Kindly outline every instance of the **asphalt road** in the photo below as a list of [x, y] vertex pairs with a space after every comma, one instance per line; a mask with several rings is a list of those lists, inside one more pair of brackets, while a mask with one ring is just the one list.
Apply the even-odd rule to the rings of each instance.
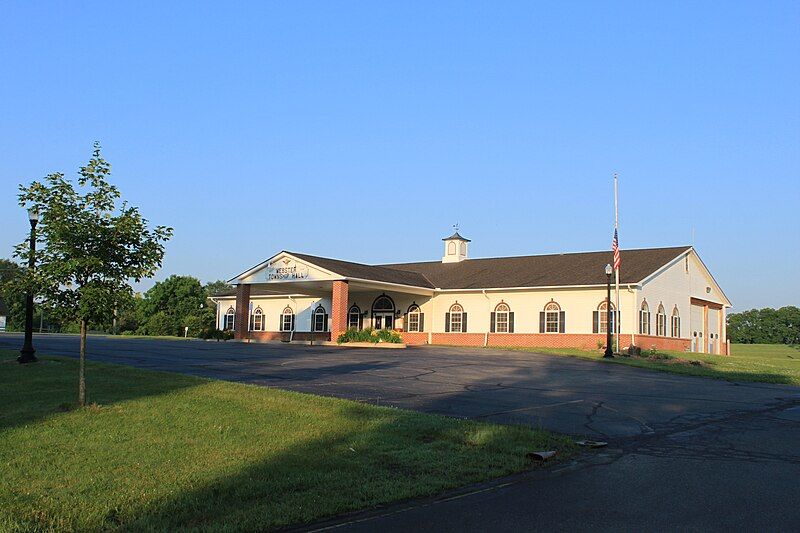
[[[610, 442], [609, 447], [585, 455], [566, 466], [525, 474], [434, 498], [343, 517], [317, 526], [346, 530], [511, 531], [523, 529], [644, 531], [663, 530], [800, 530], [800, 388], [750, 383], [735, 383], [646, 371], [618, 365], [522, 352], [442, 347], [426, 347], [392, 350], [112, 338], [92, 337], [89, 342], [90, 359], [353, 399], [435, 413], [507, 423], [521, 423]], [[79, 346], [76, 336], [36, 336], [35, 345], [41, 353], [75, 355]], [[0, 334], [0, 348], [19, 349], [19, 335]]]

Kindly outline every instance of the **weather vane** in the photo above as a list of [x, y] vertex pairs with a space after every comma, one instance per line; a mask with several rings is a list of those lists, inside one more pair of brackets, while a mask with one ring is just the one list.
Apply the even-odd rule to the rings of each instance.
[[453, 226], [453, 227], [456, 233], [457, 232], [459, 231], [459, 224], [457, 221]]

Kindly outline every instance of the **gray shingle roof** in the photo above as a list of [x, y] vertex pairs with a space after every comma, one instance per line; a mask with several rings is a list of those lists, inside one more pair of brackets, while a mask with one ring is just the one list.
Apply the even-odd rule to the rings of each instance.
[[[412, 271], [424, 275], [436, 288], [449, 289], [465, 289], [597, 285], [606, 283], [605, 265], [612, 261], [612, 251], [591, 252], [477, 259], [470, 259], [459, 262], [445, 263], [439, 261], [380, 265], [385, 268]], [[678, 247], [628, 250], [621, 251], [620, 282], [626, 284], [639, 282], [690, 248], [689, 246]]]
[[[613, 260], [611, 251], [473, 259], [450, 263], [438, 261], [374, 265], [357, 263], [292, 252], [287, 252], [298, 258], [345, 277], [427, 288], [452, 289], [469, 289], [601, 285], [606, 283], [605, 266]], [[638, 283], [689, 249], [689, 246], [626, 250], [621, 250], [620, 284]], [[263, 286], [254, 286], [251, 295], [267, 295], [276, 293]]]
[[463, 237], [456, 231], [454, 234], [449, 237], [444, 238], [442, 239], [443, 241], [450, 240], [459, 240], [467, 242], [471, 242], [471, 240]]
[[390, 268], [378, 265], [368, 265], [292, 252], [287, 252], [298, 258], [346, 277], [355, 278], [420, 287], [435, 288], [423, 275], [410, 269]]

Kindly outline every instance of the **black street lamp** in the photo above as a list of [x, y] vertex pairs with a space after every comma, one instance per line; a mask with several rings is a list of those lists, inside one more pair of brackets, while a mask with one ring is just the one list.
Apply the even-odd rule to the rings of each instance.
[[[35, 352], [32, 341], [33, 327], [33, 314], [34, 296], [31, 288], [29, 288], [26, 297], [25, 331], [24, 344], [20, 351], [21, 355], [17, 359], [20, 364], [36, 362]], [[39, 217], [38, 211], [34, 206], [28, 210], [29, 220], [31, 228], [30, 235], [30, 249], [28, 265], [29, 273], [33, 272], [35, 260], [36, 227]]]
[[606, 348], [603, 357], [606, 358], [613, 358], [612, 341], [612, 315], [610, 299], [611, 291], [611, 276], [613, 272], [613, 267], [608, 263], [605, 268], [605, 272], [607, 276], [607, 290], [606, 311], [607, 315], [606, 334]]

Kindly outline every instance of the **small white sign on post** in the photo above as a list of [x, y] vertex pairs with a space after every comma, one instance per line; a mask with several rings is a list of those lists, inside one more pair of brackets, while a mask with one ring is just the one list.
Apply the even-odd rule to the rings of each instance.
[[184, 337], [187, 338], [188, 336], [188, 331], [189, 327], [187, 326], [185, 326], [184, 331], [185, 329], [184, 333]]

